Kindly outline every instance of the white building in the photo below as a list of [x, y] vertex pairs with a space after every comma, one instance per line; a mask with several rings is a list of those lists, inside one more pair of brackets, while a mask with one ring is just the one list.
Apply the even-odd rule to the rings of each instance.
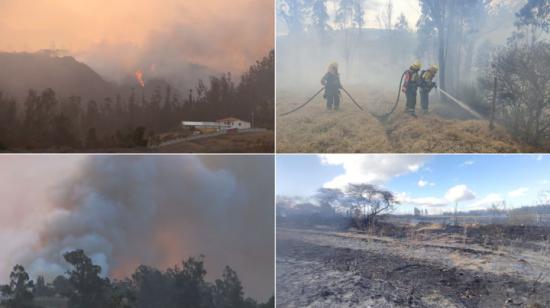
[[207, 129], [209, 130], [214, 129], [220, 131], [220, 130], [243, 129], [247, 129], [251, 128], [251, 123], [232, 117], [220, 119], [215, 122], [191, 121], [183, 121], [182, 124], [185, 127], [196, 129]]
[[231, 117], [227, 117], [229, 118], [225, 118], [218, 120], [217, 119], [217, 123], [221, 123], [226, 127], [228, 127], [228, 129], [247, 129], [251, 128], [251, 123], [249, 122], [244, 121], [237, 118]]

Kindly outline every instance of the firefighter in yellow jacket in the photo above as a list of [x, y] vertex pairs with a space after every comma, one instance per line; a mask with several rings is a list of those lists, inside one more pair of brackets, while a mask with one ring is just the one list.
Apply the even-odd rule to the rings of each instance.
[[420, 79], [419, 75], [419, 71], [421, 67], [421, 62], [417, 61], [408, 68], [410, 69], [405, 72], [404, 82], [403, 85], [402, 90], [406, 95], [406, 112], [415, 117], [415, 110], [417, 98], [417, 93]]
[[423, 113], [427, 114], [429, 106], [429, 94], [432, 89], [437, 87], [437, 83], [433, 81], [438, 70], [438, 65], [433, 65], [427, 70], [423, 70], [420, 75], [420, 84], [419, 82], [420, 92], [421, 106]]

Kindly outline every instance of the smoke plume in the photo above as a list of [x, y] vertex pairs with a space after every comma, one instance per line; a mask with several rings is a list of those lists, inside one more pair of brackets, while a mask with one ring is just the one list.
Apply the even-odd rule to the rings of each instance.
[[[44, 198], [40, 206], [34, 204], [26, 209], [40, 208], [37, 214], [20, 209], [22, 224], [0, 227], [0, 238], [14, 238], [0, 254], [0, 279], [5, 280], [14, 262], [23, 264], [33, 276], [44, 275], [50, 280], [68, 270], [61, 254], [72, 249], [83, 249], [103, 270], [103, 274], [118, 278], [128, 277], [141, 263], [163, 269], [179, 263], [183, 258], [204, 254], [209, 277], [218, 277], [226, 264], [234, 268], [242, 279], [246, 294], [261, 300], [273, 295], [273, 159], [266, 156], [199, 157], [195, 156], [95, 156], [74, 161], [75, 167], [61, 174], [72, 174], [57, 181], [55, 172], [68, 167], [54, 168], [45, 175], [37, 170], [38, 177], [44, 180], [48, 177], [56, 183], [52, 186], [37, 180], [39, 196], [35, 196], [34, 203]], [[7, 213], [18, 204], [6, 203], [0, 210]], [[44, 164], [44, 158], [25, 157], [14, 160], [40, 160]], [[20, 180], [18, 190], [11, 194], [20, 194], [24, 189]], [[9, 173], [1, 180], [9, 181]], [[63, 159], [49, 157], [54, 161]], [[35, 195], [34, 190], [26, 194]]]
[[[182, 82], [195, 82], [198, 77], [214, 72], [226, 72], [241, 73], [257, 60], [266, 55], [273, 46], [273, 1], [241, 0], [184, 1], [178, 0], [151, 1], [147, 0], [120, 0], [115, 3], [107, 0], [82, 1], [62, 0], [6, 0], [0, 2], [0, 51], [24, 51], [31, 52], [43, 49], [60, 49], [89, 65], [108, 80], [120, 81], [127, 77], [133, 77], [135, 71], [142, 69], [145, 78], [178, 78], [172, 82], [180, 87]], [[199, 74], [187, 78], [181, 76]]]

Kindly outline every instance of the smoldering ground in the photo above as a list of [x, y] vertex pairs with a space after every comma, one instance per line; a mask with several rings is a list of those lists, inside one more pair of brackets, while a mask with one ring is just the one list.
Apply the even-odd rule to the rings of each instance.
[[[233, 267], [242, 279], [246, 294], [261, 300], [273, 295], [273, 216], [273, 158], [264, 156], [202, 157], [198, 156], [102, 156], [71, 158], [63, 165], [63, 157], [14, 157], [0, 159], [0, 164], [8, 170], [1, 178], [11, 189], [2, 192], [8, 202], [0, 208], [0, 212], [18, 223], [2, 224], [0, 236], [10, 243], [0, 253], [0, 277], [5, 280], [14, 263], [22, 263], [34, 276], [44, 274], [50, 279], [68, 269], [61, 255], [68, 250], [82, 248], [98, 264], [102, 266], [105, 274], [115, 278], [127, 277], [141, 264], [164, 268], [178, 264], [183, 258], [204, 254], [210, 277], [218, 277], [225, 265]], [[30, 187], [24, 184], [31, 173], [33, 180]], [[22, 197], [20, 203], [17, 197], [23, 194], [31, 195]], [[8, 167], [15, 162], [17, 170]]]

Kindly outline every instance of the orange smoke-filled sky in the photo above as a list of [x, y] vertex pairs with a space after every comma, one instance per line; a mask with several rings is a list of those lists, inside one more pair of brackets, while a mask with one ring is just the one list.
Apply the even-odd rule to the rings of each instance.
[[68, 50], [70, 54], [82, 59], [89, 57], [97, 58], [97, 54], [104, 57], [114, 57], [128, 67], [140, 65], [139, 60], [144, 54], [151, 54], [151, 44], [160, 42], [158, 37], [166, 37], [167, 43], [182, 47], [180, 56], [182, 60], [205, 66], [218, 71], [242, 71], [273, 48], [273, 0], [214, 0], [202, 1], [180, 0], [84, 0], [80, 1], [68, 0], [1, 0], [0, 5], [0, 51], [34, 51], [54, 48]]

